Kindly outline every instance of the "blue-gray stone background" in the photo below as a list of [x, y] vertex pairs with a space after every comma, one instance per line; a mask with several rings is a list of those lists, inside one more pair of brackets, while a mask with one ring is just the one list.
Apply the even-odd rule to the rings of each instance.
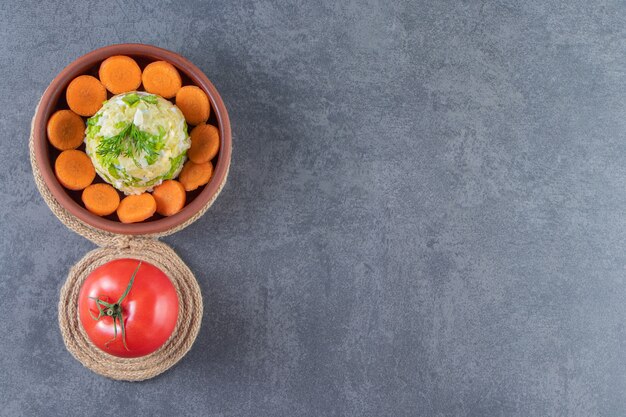
[[[621, 1], [253, 1], [0, 1], [0, 298], [0, 416], [190, 415], [223, 416], [626, 416], [626, 215], [626, 4]], [[210, 211], [192, 226], [166, 239], [197, 275], [206, 302], [201, 333], [189, 354], [167, 373], [144, 383], [117, 383], [89, 372], [66, 351], [56, 321], [59, 290], [69, 269], [94, 246], [62, 225], [50, 212], [33, 184], [27, 149], [30, 122], [37, 100], [53, 77], [75, 58], [98, 47], [121, 42], [146, 42], [178, 52], [199, 66], [220, 90], [232, 120], [234, 150], [229, 182]]]

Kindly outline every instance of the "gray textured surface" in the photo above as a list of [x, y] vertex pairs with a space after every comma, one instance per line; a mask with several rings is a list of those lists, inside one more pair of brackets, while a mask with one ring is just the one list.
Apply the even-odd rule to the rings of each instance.
[[[81, 0], [1, 2], [0, 7], [0, 160], [2, 337], [0, 341], [0, 416], [103, 414], [243, 416], [622, 416], [626, 414], [626, 270], [626, 147], [626, 7], [619, 1], [401, 2], [255, 2], [251, 3], [107, 2], [90, 6]], [[56, 323], [56, 300], [66, 273], [92, 246], [55, 220], [34, 187], [27, 156], [28, 128], [36, 101], [52, 77], [73, 59], [99, 46], [128, 41], [151, 43], [179, 52], [202, 68], [220, 91], [231, 113], [235, 146], [230, 181], [214, 207], [194, 226], [166, 239], [197, 274], [206, 304], [202, 333], [191, 351], [174, 369], [148, 383], [116, 383], [88, 372], [65, 351]]]

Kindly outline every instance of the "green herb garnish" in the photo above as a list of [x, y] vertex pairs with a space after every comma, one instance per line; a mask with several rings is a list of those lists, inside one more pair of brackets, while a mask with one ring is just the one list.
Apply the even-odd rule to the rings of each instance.
[[149, 166], [153, 164], [159, 159], [159, 153], [165, 144], [160, 135], [154, 135], [140, 130], [133, 122], [120, 124], [121, 131], [116, 135], [103, 138], [98, 145], [96, 152], [105, 166], [109, 166], [115, 163], [120, 156], [132, 157], [138, 167], [139, 167], [137, 160], [143, 155]]

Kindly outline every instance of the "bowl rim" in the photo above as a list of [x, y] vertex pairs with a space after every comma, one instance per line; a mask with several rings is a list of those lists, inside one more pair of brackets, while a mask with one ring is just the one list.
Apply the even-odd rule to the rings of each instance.
[[[45, 184], [59, 204], [73, 215], [88, 225], [100, 230], [117, 234], [138, 235], [164, 234], [189, 220], [216, 196], [226, 178], [230, 164], [232, 150], [230, 121], [224, 102], [215, 87], [201, 70], [190, 61], [174, 52], [151, 45], [136, 43], [125, 43], [105, 46], [81, 56], [65, 67], [51, 82], [43, 94], [35, 115], [33, 127], [33, 140], [35, 159]], [[53, 171], [52, 162], [48, 156], [48, 144], [46, 130], [47, 120], [54, 110], [61, 95], [73, 78], [84, 73], [105, 59], [114, 55], [134, 55], [156, 60], [163, 60], [169, 62], [188, 77], [207, 94], [216, 117], [220, 134], [220, 152], [211, 180], [198, 195], [177, 214], [150, 222], [126, 224], [94, 215], [71, 198], [58, 181]]]

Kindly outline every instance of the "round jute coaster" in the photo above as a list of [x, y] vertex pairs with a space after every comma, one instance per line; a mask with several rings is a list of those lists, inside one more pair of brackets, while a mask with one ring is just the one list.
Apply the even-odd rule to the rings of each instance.
[[[87, 368], [101, 375], [117, 380], [138, 381], [151, 378], [165, 371], [175, 364], [188, 352], [197, 336], [201, 324], [203, 305], [200, 289], [194, 275], [173, 250], [163, 243], [152, 239], [132, 239], [128, 248], [99, 248], [90, 252], [72, 268], [62, 289], [58, 307], [59, 324], [65, 345], [70, 353]], [[78, 319], [78, 299], [80, 288], [85, 280], [93, 270], [110, 261], [121, 258], [133, 258], [151, 263], [163, 271], [170, 279], [176, 290], [179, 300], [179, 314], [174, 332], [161, 348], [149, 355], [137, 358], [120, 358], [106, 353], [95, 346], [89, 339]]]

